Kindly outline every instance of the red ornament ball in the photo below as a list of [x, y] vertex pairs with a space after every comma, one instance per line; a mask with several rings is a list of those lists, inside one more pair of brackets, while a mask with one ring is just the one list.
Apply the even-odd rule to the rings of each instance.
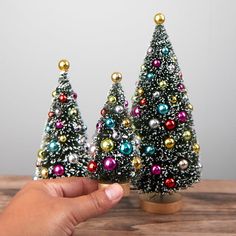
[[176, 184], [174, 179], [172, 178], [167, 178], [165, 181], [165, 185], [169, 188], [174, 188]]
[[92, 173], [96, 171], [97, 167], [97, 163], [95, 161], [91, 161], [89, 162], [87, 167], [88, 171], [92, 172]]
[[66, 95], [62, 93], [61, 95], [60, 93], [59, 100], [61, 103], [66, 103], [67, 101], [67, 96]]
[[139, 104], [142, 106], [146, 105], [147, 103], [147, 102], [146, 98], [144, 98], [140, 100]]
[[48, 115], [49, 119], [50, 118], [54, 116], [54, 112], [49, 112]]
[[102, 116], [105, 116], [107, 114], [107, 110], [104, 108], [103, 108], [100, 113], [101, 113]]
[[176, 122], [175, 121], [170, 119], [171, 120], [167, 120], [165, 123], [165, 127], [167, 130], [171, 130], [175, 129], [176, 125]]

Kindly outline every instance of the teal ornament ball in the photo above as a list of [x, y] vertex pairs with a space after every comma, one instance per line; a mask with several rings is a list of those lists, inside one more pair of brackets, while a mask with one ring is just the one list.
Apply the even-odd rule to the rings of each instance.
[[152, 73], [148, 73], [146, 76], [147, 79], [150, 80], [154, 78], [156, 76]]
[[57, 141], [53, 140], [48, 144], [48, 148], [50, 152], [56, 152], [60, 149], [60, 145]]
[[155, 147], [151, 146], [147, 146], [145, 149], [145, 153], [148, 155], [153, 155], [155, 152]]
[[163, 115], [167, 113], [168, 113], [169, 109], [168, 105], [166, 104], [159, 104], [157, 107], [157, 109], [158, 113]]
[[50, 132], [50, 126], [48, 124], [45, 128], [45, 132], [48, 132], [46, 133]]
[[130, 155], [133, 151], [133, 147], [131, 143], [127, 141], [123, 143], [122, 143], [120, 147], [120, 152], [125, 155]]
[[105, 121], [105, 123], [106, 127], [110, 128], [114, 128], [115, 126], [115, 121], [111, 118], [107, 118]]
[[164, 56], [167, 56], [169, 53], [169, 49], [166, 47], [164, 47], [164, 49], [163, 47], [161, 51]]

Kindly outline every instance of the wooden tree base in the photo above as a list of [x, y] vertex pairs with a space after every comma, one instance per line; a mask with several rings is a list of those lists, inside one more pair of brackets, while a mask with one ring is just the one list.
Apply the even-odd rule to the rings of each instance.
[[[127, 183], [119, 183], [123, 189], [124, 193], [123, 197], [124, 196], [125, 197], [130, 195], [130, 184], [129, 182]], [[113, 183], [99, 183], [98, 186], [99, 189], [102, 189], [107, 187]]]
[[142, 193], [144, 194], [140, 194], [139, 199], [140, 197], [140, 206], [143, 210], [151, 213], [162, 214], [172, 214], [179, 211], [182, 207], [182, 197], [180, 194], [176, 193], [171, 194], [167, 195], [162, 195], [155, 193]]

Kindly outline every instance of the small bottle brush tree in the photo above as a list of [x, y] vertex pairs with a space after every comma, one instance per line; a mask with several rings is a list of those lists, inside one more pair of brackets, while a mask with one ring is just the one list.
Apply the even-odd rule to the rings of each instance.
[[[199, 181], [201, 166], [199, 162], [199, 145], [197, 142], [195, 131], [193, 127], [192, 112], [193, 108], [189, 101], [178, 62], [169, 38], [163, 25], [165, 18], [163, 14], [159, 13], [155, 17], [156, 26], [151, 43], [143, 64], [141, 68], [141, 72], [136, 91], [133, 98], [132, 111], [131, 111], [136, 132], [141, 138], [141, 147], [140, 149], [143, 166], [136, 182], [138, 189], [145, 193], [157, 193], [163, 198], [165, 194], [172, 193], [178, 190], [186, 188]], [[155, 194], [149, 196], [154, 197]], [[148, 210], [153, 211], [153, 209]]]
[[69, 81], [67, 74], [69, 67], [69, 62], [65, 60], [61, 60], [58, 65], [61, 72], [59, 79], [59, 84], [56, 89], [52, 94], [53, 98], [52, 104], [48, 114], [48, 118], [40, 150], [38, 152], [38, 156], [36, 166], [36, 170], [34, 179], [41, 179], [76, 176], [85, 176], [87, 172], [88, 155], [87, 150], [86, 126], [84, 124], [81, 117], [76, 100], [78, 95], [73, 90]]
[[108, 95], [107, 100], [101, 112], [102, 117], [99, 120], [96, 126], [96, 132], [92, 144], [90, 148], [92, 159], [88, 164], [88, 169], [92, 176], [98, 180], [100, 184], [99, 186], [102, 187], [115, 182], [120, 183], [124, 189], [125, 195], [129, 195], [129, 183], [132, 175], [134, 175], [134, 170], [140, 165], [140, 159], [137, 155], [137, 145], [131, 122], [131, 118], [128, 111], [128, 103], [125, 99], [124, 93], [120, 82], [123, 76], [119, 73], [113, 73], [112, 76], [113, 85]]

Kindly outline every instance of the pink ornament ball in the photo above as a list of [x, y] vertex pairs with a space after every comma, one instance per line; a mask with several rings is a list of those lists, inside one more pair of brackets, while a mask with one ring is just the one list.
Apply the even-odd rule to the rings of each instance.
[[131, 113], [133, 117], [140, 117], [141, 113], [140, 107], [138, 106], [137, 106], [132, 109], [132, 113]]
[[148, 54], [151, 54], [153, 52], [153, 48], [151, 47], [149, 47], [147, 51]]
[[161, 166], [156, 164], [152, 166], [151, 169], [151, 173], [154, 175], [160, 175], [161, 173]]
[[178, 120], [182, 123], [186, 122], [187, 120], [187, 113], [184, 111], [180, 111], [178, 114]]
[[184, 92], [185, 91], [185, 87], [184, 84], [180, 84], [182, 83], [178, 84], [178, 89], [180, 92]]
[[63, 128], [63, 124], [60, 120], [56, 122], [56, 128], [58, 129], [62, 129]]
[[153, 66], [157, 68], [159, 68], [161, 65], [161, 60], [157, 59], [154, 59], [152, 63]]
[[77, 94], [75, 91], [73, 94], [73, 98], [76, 100], [78, 95]]
[[104, 167], [104, 169], [109, 170], [107, 171], [111, 171], [115, 169], [117, 165], [116, 160], [112, 157], [111, 156], [106, 158], [105, 158], [103, 163]]
[[128, 107], [128, 102], [129, 101], [125, 100], [124, 105], [125, 109], [126, 108]]
[[101, 130], [102, 126], [102, 122], [98, 122], [96, 125], [96, 128], [98, 132]]
[[58, 164], [54, 166], [53, 169], [53, 174], [55, 174], [57, 176], [62, 176], [65, 172], [64, 167], [60, 164]]

